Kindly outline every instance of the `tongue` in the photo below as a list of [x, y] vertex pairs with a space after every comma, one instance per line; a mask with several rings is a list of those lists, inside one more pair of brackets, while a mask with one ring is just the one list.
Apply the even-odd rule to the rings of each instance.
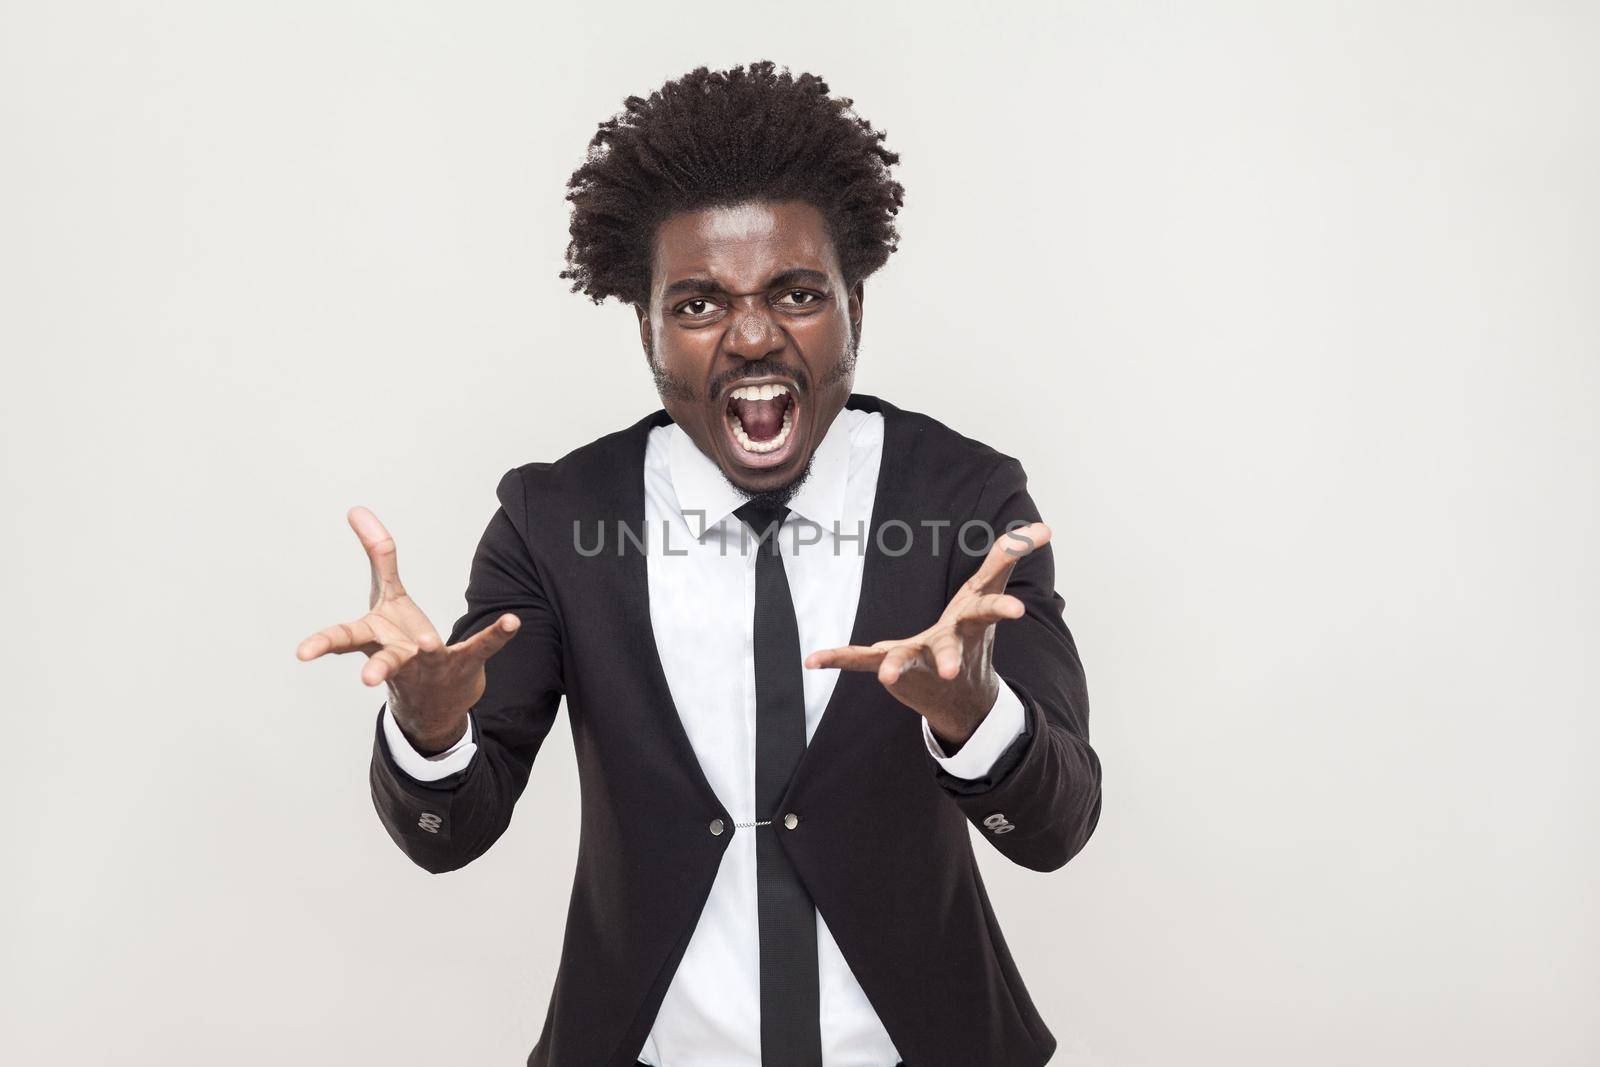
[[732, 409], [742, 425], [746, 434], [754, 441], [765, 441], [775, 437], [781, 428], [783, 414], [789, 403], [787, 396], [767, 400], [753, 400], [735, 399], [731, 400]]

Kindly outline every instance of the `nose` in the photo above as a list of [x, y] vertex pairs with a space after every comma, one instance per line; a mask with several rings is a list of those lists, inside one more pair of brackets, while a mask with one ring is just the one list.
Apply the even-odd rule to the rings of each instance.
[[774, 319], [771, 310], [762, 299], [758, 298], [752, 302], [736, 304], [724, 339], [724, 347], [730, 355], [748, 361], [756, 361], [780, 353], [786, 345], [786, 336]]

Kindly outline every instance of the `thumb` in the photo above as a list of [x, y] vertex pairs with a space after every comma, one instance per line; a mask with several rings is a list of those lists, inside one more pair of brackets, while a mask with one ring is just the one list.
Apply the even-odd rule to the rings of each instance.
[[520, 619], [516, 614], [508, 612], [503, 614], [493, 623], [454, 647], [458, 650], [475, 658], [480, 662], [485, 662], [505, 647], [520, 628]]

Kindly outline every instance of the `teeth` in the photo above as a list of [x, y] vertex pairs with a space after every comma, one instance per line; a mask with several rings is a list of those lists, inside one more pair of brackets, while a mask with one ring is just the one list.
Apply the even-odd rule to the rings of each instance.
[[737, 440], [746, 451], [754, 453], [766, 453], [774, 451], [784, 444], [791, 430], [792, 421], [790, 409], [785, 410], [780, 430], [772, 439], [762, 442], [756, 442], [749, 438], [737, 416], [729, 412], [728, 422]]
[[735, 389], [730, 395], [731, 398], [754, 401], [775, 399], [788, 394], [788, 390], [786, 386], [780, 383], [757, 386], [746, 386]]

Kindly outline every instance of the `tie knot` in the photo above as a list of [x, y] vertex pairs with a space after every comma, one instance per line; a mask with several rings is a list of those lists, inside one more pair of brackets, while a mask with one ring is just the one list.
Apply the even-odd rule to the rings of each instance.
[[736, 509], [733, 513], [758, 537], [758, 543], [766, 544], [770, 535], [774, 534], [789, 513], [789, 508], [783, 505], [774, 505], [752, 500]]

